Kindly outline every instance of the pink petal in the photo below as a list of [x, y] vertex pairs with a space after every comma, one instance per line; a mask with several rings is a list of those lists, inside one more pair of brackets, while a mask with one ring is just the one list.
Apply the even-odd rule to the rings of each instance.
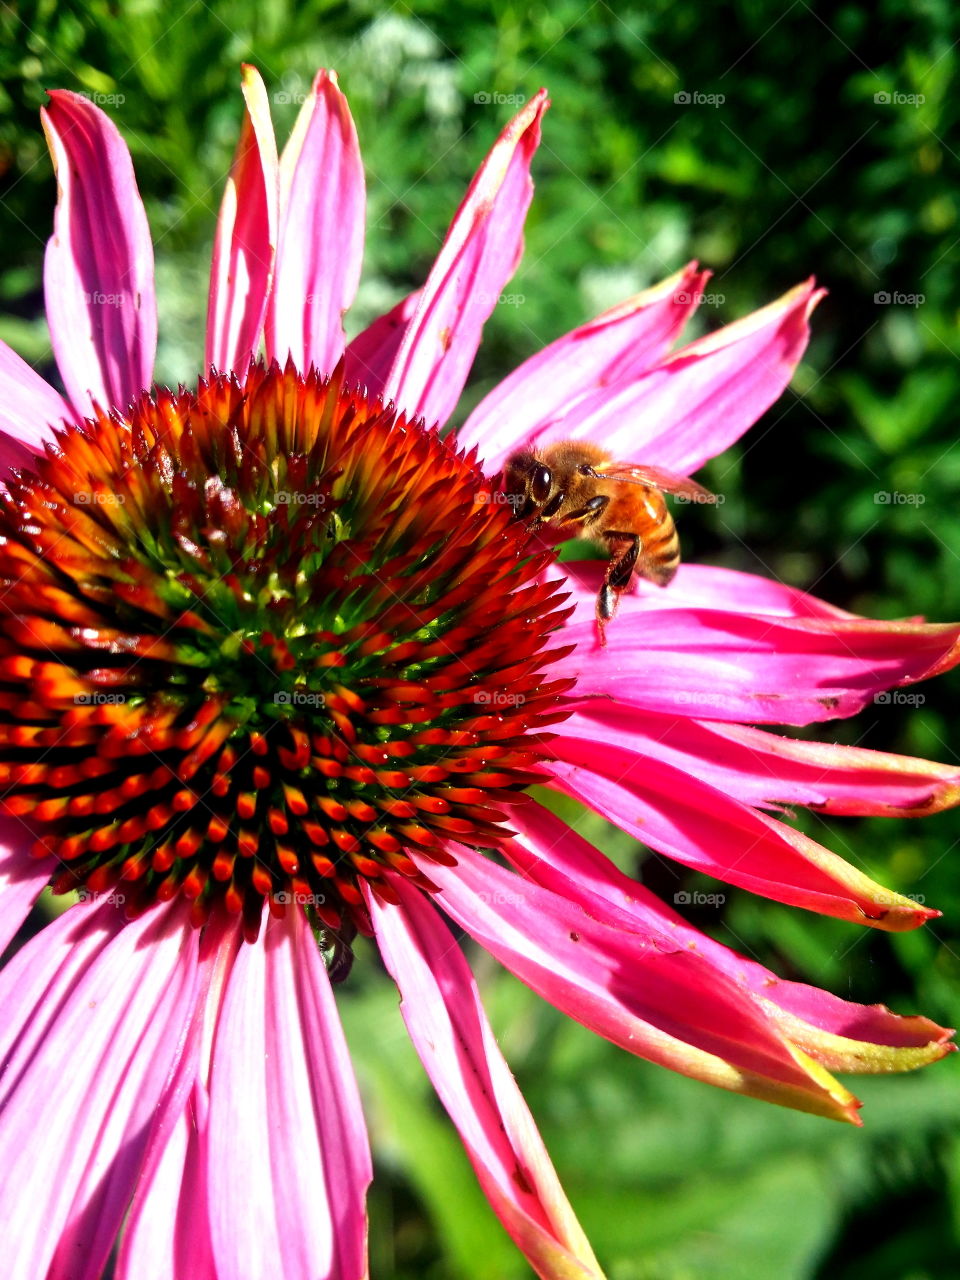
[[[0, 1220], [18, 1224], [6, 1237], [5, 1274], [13, 1279], [46, 1276], [50, 1280], [96, 1280], [101, 1275], [132, 1195], [152, 1116], [170, 1074], [193, 1001], [197, 950], [183, 943], [191, 934], [182, 907], [162, 907], [119, 929], [109, 918], [119, 914], [115, 906], [77, 907], [30, 942], [14, 958], [0, 982], [4, 1004], [11, 1004], [10, 987], [23, 974], [28, 988], [37, 986], [32, 967], [47, 971], [48, 1002], [34, 1009], [28, 989], [18, 992], [14, 1018], [20, 1030], [8, 1061], [4, 1083], [5, 1100], [0, 1125], [0, 1154], [4, 1175], [0, 1196]], [[79, 959], [64, 955], [64, 942], [70, 940]], [[63, 983], [64, 969], [74, 967], [74, 981]]]
[[50, 878], [52, 867], [52, 858], [35, 859], [29, 856], [29, 848], [33, 841], [33, 835], [16, 819], [0, 818], [0, 954], [4, 951], [23, 923]]
[[[152, 382], [157, 333], [152, 243], [129, 152], [113, 122], [84, 96], [63, 90], [49, 91], [50, 105], [40, 111], [57, 178], [58, 196], [53, 233], [46, 250], [44, 280], [47, 317], [57, 363], [71, 402], [80, 415], [90, 416], [96, 399], [103, 407], [124, 408]], [[46, 397], [50, 409], [61, 416], [52, 396]]]
[[790, 827], [735, 800], [718, 789], [655, 756], [604, 743], [598, 746], [565, 734], [565, 723], [552, 726], [555, 737], [547, 747], [556, 758], [550, 769], [558, 786], [651, 848], [697, 870], [769, 898], [825, 914], [893, 931], [913, 928], [939, 913], [878, 885], [842, 859]]
[[3, 479], [12, 469], [30, 469], [35, 459], [35, 455], [25, 446], [12, 436], [0, 429], [0, 484], [4, 483]]
[[775, 1023], [749, 994], [738, 988], [699, 954], [654, 935], [613, 927], [585, 912], [581, 905], [500, 868], [472, 849], [456, 846], [457, 866], [452, 869], [417, 859], [440, 890], [438, 901], [460, 926], [525, 983], [565, 1013], [630, 1052], [713, 1084], [840, 1119], [855, 1120], [855, 1100], [832, 1078], [782, 1037]]
[[218, 1280], [208, 1227], [207, 1150], [207, 1102], [205, 1089], [197, 1082], [188, 1104], [181, 1109], [177, 1121], [147, 1179], [141, 1178], [135, 1203], [125, 1230], [116, 1269], [117, 1280], [169, 1280], [173, 1277], [187, 1277], [191, 1280]]
[[503, 849], [521, 875], [579, 904], [587, 913], [604, 922], [647, 936], [653, 934], [667, 943], [700, 954], [728, 979], [758, 999], [788, 1037], [832, 1071], [881, 1072], [912, 1069], [941, 1057], [948, 1051], [948, 1032], [926, 1018], [897, 1016], [881, 1005], [867, 1007], [851, 1003], [805, 984], [784, 981], [761, 965], [732, 951], [696, 930], [635, 880], [628, 877], [557, 817], [535, 802], [515, 809], [510, 819], [519, 835]]
[[[791, 618], [704, 608], [647, 608], [647, 592], [622, 597], [617, 615], [606, 629], [606, 646], [601, 649], [594, 619], [569, 622], [564, 628], [563, 639], [576, 647], [553, 667], [556, 677], [579, 676], [576, 697], [604, 696], [644, 710], [715, 720], [800, 725], [854, 715], [887, 689], [932, 677], [960, 662], [960, 626], [823, 617]], [[660, 591], [669, 596], [672, 586]]]
[[197, 997], [176, 1068], [155, 1115], [117, 1261], [117, 1280], [166, 1280], [170, 1277], [189, 1276], [191, 1280], [218, 1280], [210, 1232], [210, 1211], [208, 1182], [210, 1038], [218, 1020], [223, 991], [243, 940], [236, 922], [214, 916], [200, 936]]
[[652, 370], [612, 395], [603, 388], [575, 404], [564, 416], [534, 434], [530, 442], [539, 448], [557, 439], [592, 439], [619, 459], [663, 467], [682, 474], [691, 474], [736, 441], [782, 393], [805, 349], [809, 337], [808, 316], [823, 294], [810, 280], [798, 286], [772, 304], [677, 351]]
[[306, 371], [312, 363], [322, 373], [331, 373], [344, 353], [343, 314], [353, 302], [359, 280], [363, 250], [365, 203], [364, 176], [355, 127], [334, 71], [320, 70], [317, 75], [280, 160], [280, 222], [275, 275], [268, 308], [266, 330], [267, 355], [285, 363], [289, 353], [299, 369]]
[[323, 961], [301, 912], [293, 911], [281, 922], [271, 920], [261, 944], [242, 947], [230, 974], [213, 1048], [209, 1130], [211, 1230], [218, 1275], [224, 1280], [280, 1274], [287, 1280], [359, 1280], [366, 1275], [365, 1193], [372, 1173], [358, 1092]]
[[[643, 579], [635, 578], [627, 595], [621, 598], [621, 611], [689, 608], [715, 609], [752, 615], [771, 615], [788, 618], [854, 619], [858, 617], [799, 589], [749, 573], [706, 565], [687, 563], [681, 565], [668, 588], [661, 588]], [[564, 589], [572, 595], [569, 603], [575, 606], [574, 622], [586, 622], [595, 619], [596, 597], [603, 579], [605, 565], [596, 561], [566, 562], [552, 567], [551, 577], [565, 577]]]
[[618, 389], [633, 382], [661, 359], [698, 304], [698, 297], [711, 274], [692, 263], [659, 284], [640, 293], [551, 343], [519, 366], [482, 400], [458, 432], [458, 444], [470, 448], [476, 445], [489, 473], [497, 472], [509, 454], [530, 437], [566, 415], [577, 404], [595, 393], [609, 397]]
[[74, 413], [57, 391], [5, 343], [0, 342], [0, 468], [5, 470], [8, 465], [29, 466], [33, 452], [41, 451], [45, 443], [53, 440], [51, 427], [74, 421]]
[[124, 927], [123, 913], [111, 906], [81, 903], [59, 916], [25, 944], [0, 971], [0, 1063], [4, 1064], [0, 1084], [0, 1107], [6, 1104], [33, 1055], [44, 1042], [79, 983], [104, 948]]
[[397, 878], [393, 880], [401, 899], [401, 906], [383, 906], [369, 890], [366, 899], [385, 964], [396, 981], [402, 997], [401, 1012], [413, 1042], [440, 1099], [454, 1122], [488, 1200], [510, 1235], [540, 1277], [600, 1277], [599, 1266], [565, 1196], [533, 1120], [497, 1045], [483, 1010], [472, 973], [445, 926], [420, 893]]
[[522, 227], [533, 189], [528, 170], [540, 140], [540, 120], [549, 103], [545, 91], [539, 91], [507, 126], [479, 169], [449, 229], [447, 237], [423, 289], [418, 310], [407, 327], [384, 389], [384, 399], [393, 399], [408, 417], [423, 415], [429, 424], [446, 422], [459, 398], [480, 342], [482, 326], [495, 307], [503, 287], [512, 275], [522, 254]]
[[398, 352], [409, 322], [415, 314], [420, 302], [422, 291], [416, 290], [405, 297], [388, 312], [375, 321], [348, 344], [345, 354], [345, 379], [347, 384], [365, 387], [370, 395], [382, 397], [385, 384]]
[[618, 745], [666, 761], [744, 803], [766, 807], [800, 804], [837, 815], [926, 816], [960, 802], [960, 767], [870, 750], [782, 737], [749, 726], [702, 721], [641, 711], [600, 699], [585, 704], [560, 726], [560, 732], [592, 743]]
[[258, 349], [262, 335], [277, 242], [278, 212], [278, 158], [266, 91], [258, 71], [253, 66], [243, 65], [242, 88], [245, 104], [240, 138], [222, 199], [213, 251], [208, 307], [205, 361], [220, 371], [243, 371]]

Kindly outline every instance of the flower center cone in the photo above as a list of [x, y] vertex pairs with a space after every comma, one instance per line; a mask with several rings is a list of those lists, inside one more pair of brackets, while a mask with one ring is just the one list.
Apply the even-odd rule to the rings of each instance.
[[384, 900], [396, 899], [385, 871], [400, 872], [425, 889], [433, 887], [409, 855], [450, 863], [446, 839], [493, 849], [505, 836], [509, 808], [536, 777], [545, 734], [569, 681], [547, 681], [551, 637], [566, 616], [556, 582], [542, 582], [544, 559], [531, 553], [528, 530], [497, 497], [475, 463], [437, 435], [333, 379], [254, 362], [245, 378], [216, 374], [193, 390], [147, 392], [124, 414], [114, 411], [60, 431], [46, 455], [10, 477], [0, 503], [0, 808], [30, 828], [35, 857], [53, 857], [53, 890], [122, 891], [128, 915], [182, 893], [199, 927], [216, 908], [242, 917], [247, 939], [256, 939], [265, 898], [277, 914], [300, 904], [320, 931], [370, 930], [357, 880], [364, 876]]

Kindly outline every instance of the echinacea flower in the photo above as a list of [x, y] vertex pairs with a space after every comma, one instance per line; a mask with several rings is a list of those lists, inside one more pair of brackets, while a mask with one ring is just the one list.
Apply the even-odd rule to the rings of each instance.
[[548, 346], [487, 395], [455, 437], [440, 435], [462, 392], [488, 315], [517, 264], [545, 95], [537, 94], [504, 130], [473, 181], [425, 284], [346, 346], [342, 325], [360, 274], [365, 189], [355, 130], [333, 74], [320, 72], [279, 160], [262, 81], [246, 68], [244, 125], [216, 230], [203, 377], [192, 391], [153, 387], [156, 324], [150, 236], [126, 148], [110, 119], [80, 95], [54, 91], [44, 117], [60, 191], [44, 272], [48, 321], [66, 396], [0, 346], [0, 412], [6, 490], [0, 501], [0, 775], [3, 787], [0, 929], [6, 946], [44, 886], [82, 898], [29, 941], [0, 973], [0, 1157], [6, 1276], [97, 1278], [120, 1236], [118, 1277], [358, 1279], [366, 1274], [365, 1191], [372, 1174], [363, 1117], [332, 994], [357, 930], [373, 934], [401, 993], [405, 1024], [497, 1215], [541, 1277], [601, 1274], [488, 1025], [469, 968], [440, 911], [558, 1008], [630, 1051], [721, 1087], [850, 1121], [857, 1103], [831, 1073], [909, 1070], [944, 1055], [948, 1033], [927, 1020], [851, 1003], [775, 975], [697, 932], [528, 793], [538, 783], [578, 799], [660, 854], [781, 902], [885, 929], [911, 929], [935, 913], [882, 887], [772, 814], [784, 803], [844, 814], [923, 815], [957, 802], [960, 773], [941, 764], [778, 736], [757, 725], [806, 725], [858, 712], [876, 693], [933, 675], [959, 661], [960, 627], [868, 621], [751, 574], [684, 565], [668, 589], [635, 582], [600, 647], [593, 611], [603, 565], [557, 566], [498, 493], [496, 477], [512, 450], [582, 437], [626, 460], [689, 474], [740, 436], [782, 392], [804, 349], [818, 292], [810, 281], [748, 318], [670, 353], [707, 277], [694, 265]]

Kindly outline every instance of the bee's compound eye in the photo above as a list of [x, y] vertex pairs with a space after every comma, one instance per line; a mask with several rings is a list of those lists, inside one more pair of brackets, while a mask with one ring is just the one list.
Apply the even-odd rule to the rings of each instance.
[[543, 504], [547, 499], [552, 483], [552, 473], [547, 466], [540, 464], [533, 471], [530, 481], [530, 495], [537, 504]]

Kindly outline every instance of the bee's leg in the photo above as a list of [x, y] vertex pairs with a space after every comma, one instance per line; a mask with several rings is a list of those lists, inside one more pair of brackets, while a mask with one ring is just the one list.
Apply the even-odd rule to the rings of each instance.
[[605, 624], [612, 619], [616, 611], [620, 596], [629, 584], [641, 547], [641, 540], [636, 534], [606, 530], [604, 536], [610, 547], [611, 557], [608, 563], [603, 584], [598, 595], [596, 605], [596, 616], [601, 645], [605, 644]]
[[597, 521], [611, 500], [605, 495], [594, 495], [581, 507], [563, 516], [563, 524], [579, 523], [584, 527], [588, 527]]
[[329, 970], [328, 977], [331, 983], [339, 983], [346, 980], [352, 968], [354, 957], [353, 951], [349, 944], [338, 942], [335, 947]]
[[338, 983], [346, 980], [351, 970], [354, 958], [352, 943], [358, 931], [355, 926], [344, 922], [339, 931], [321, 931], [321, 948], [330, 953], [327, 959], [328, 977], [331, 983]]

